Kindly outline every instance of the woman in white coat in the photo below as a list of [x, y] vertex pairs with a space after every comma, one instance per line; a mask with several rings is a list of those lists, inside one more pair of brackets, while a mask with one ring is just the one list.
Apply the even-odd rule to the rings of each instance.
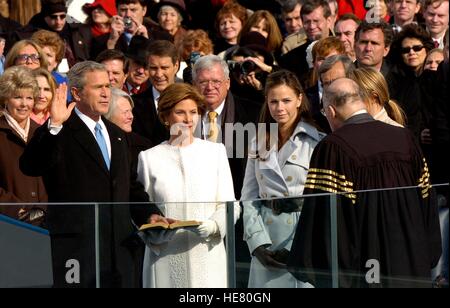
[[[249, 201], [257, 199], [296, 197], [302, 195], [309, 166], [309, 162], [314, 148], [324, 135], [316, 130], [309, 114], [308, 102], [299, 81], [293, 73], [283, 70], [270, 74], [266, 82], [265, 94], [266, 100], [261, 113], [259, 122], [267, 124], [264, 138], [259, 134], [257, 139], [253, 140], [245, 174], [242, 196], [244, 211], [243, 219], [244, 225], [244, 236], [252, 256], [249, 281], [249, 287], [286, 287], [290, 288], [311, 286], [295, 279], [286, 269], [281, 256], [290, 250], [300, 212], [281, 213], [265, 206], [263, 201]], [[277, 136], [271, 136], [270, 126], [275, 124]]]
[[[140, 154], [138, 166], [138, 180], [142, 183], [152, 202], [157, 202], [164, 216], [177, 220], [197, 220], [203, 223], [195, 229], [179, 229], [167, 231], [151, 231], [143, 235], [146, 245], [143, 274], [143, 287], [161, 287], [170, 288], [177, 287], [190, 288], [227, 287], [227, 269], [226, 254], [223, 239], [226, 234], [226, 218], [225, 201], [235, 201], [232, 179], [224, 145], [198, 139], [193, 137], [193, 132], [204, 110], [203, 97], [196, 89], [187, 84], [176, 83], [170, 86], [161, 94], [158, 106], [159, 117], [166, 127], [170, 128], [171, 136], [169, 140]], [[238, 219], [240, 208], [236, 203], [234, 217]]]

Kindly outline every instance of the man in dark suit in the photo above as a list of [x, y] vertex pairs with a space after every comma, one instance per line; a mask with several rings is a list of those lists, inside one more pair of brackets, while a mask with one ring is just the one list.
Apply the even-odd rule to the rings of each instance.
[[178, 52], [174, 44], [165, 40], [158, 40], [150, 43], [147, 49], [147, 69], [149, 73], [149, 85], [145, 91], [132, 97], [136, 106], [133, 109], [134, 120], [133, 123], [133, 131], [140, 135], [145, 137], [151, 141], [155, 146], [169, 138], [168, 130], [163, 126], [158, 117], [158, 113], [157, 109], [160, 93], [170, 85], [174, 83], [176, 78], [176, 74], [179, 68]]
[[[71, 205], [53, 204], [48, 207], [47, 224], [51, 234], [54, 281], [54, 287], [92, 287], [96, 285], [95, 243], [98, 235], [99, 244], [100, 284], [103, 287], [131, 287], [139, 285], [140, 269], [135, 268], [135, 259], [131, 236], [135, 230], [133, 224], [140, 225], [149, 221], [164, 220], [155, 206], [134, 206], [111, 204], [111, 203], [135, 201], [146, 202], [149, 198], [131, 174], [130, 162], [124, 133], [119, 128], [102, 117], [108, 110], [111, 94], [111, 87], [106, 69], [103, 65], [95, 62], [85, 61], [75, 65], [69, 72], [70, 87], [74, 102], [66, 106], [65, 88], [58, 90], [57, 98], [51, 107], [51, 119], [37, 130], [20, 160], [21, 171], [30, 176], [43, 176], [50, 202], [92, 203], [77, 206]], [[67, 279], [69, 269], [66, 267], [69, 260], [77, 260], [80, 268], [79, 281]], [[94, 212], [93, 202], [100, 203], [98, 211]], [[98, 220], [94, 217], [97, 212]]]
[[112, 18], [111, 27], [111, 32], [100, 36], [93, 42], [92, 57], [95, 58], [98, 52], [107, 49], [116, 49], [125, 53], [127, 50], [132, 38], [137, 35], [142, 36], [148, 39], [153, 40], [163, 39], [166, 40], [173, 41], [173, 37], [166, 31], [159, 28], [158, 24], [150, 19], [145, 18], [147, 11], [147, 0], [116, 0], [116, 3], [118, 14]]
[[331, 29], [331, 11], [327, 1], [323, 0], [308, 0], [303, 5], [301, 9], [301, 17], [303, 25], [307, 38], [305, 43], [293, 49], [281, 57], [279, 62], [281, 67], [289, 70], [295, 73], [304, 86], [309, 70], [309, 66], [306, 60], [308, 46], [315, 41], [329, 36]]

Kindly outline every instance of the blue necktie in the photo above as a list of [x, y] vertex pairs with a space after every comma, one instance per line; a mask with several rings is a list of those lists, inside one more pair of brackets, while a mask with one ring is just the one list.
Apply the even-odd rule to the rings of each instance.
[[102, 128], [98, 122], [95, 127], [95, 135], [96, 139], [101, 151], [108, 170], [110, 169], [110, 160], [107, 148], [106, 142], [102, 133]]

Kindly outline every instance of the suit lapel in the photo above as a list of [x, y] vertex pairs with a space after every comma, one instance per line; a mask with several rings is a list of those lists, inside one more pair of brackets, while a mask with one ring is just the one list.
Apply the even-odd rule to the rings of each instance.
[[103, 158], [101, 151], [95, 138], [90, 130], [78, 116], [75, 112], [71, 112], [73, 113], [69, 119], [68, 124], [71, 128], [73, 133], [73, 137], [95, 162], [107, 173], [109, 173]]

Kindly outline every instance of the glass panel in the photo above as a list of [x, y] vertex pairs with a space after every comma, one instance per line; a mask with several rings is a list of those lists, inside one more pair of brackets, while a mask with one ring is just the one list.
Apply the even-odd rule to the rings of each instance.
[[[329, 203], [324, 207], [323, 198], [305, 199], [298, 230], [290, 258], [297, 260], [299, 277], [309, 281], [316, 287], [377, 287], [381, 288], [400, 287], [432, 287], [437, 274], [448, 278], [448, 248], [444, 247], [445, 254], [441, 259], [442, 267], [432, 275], [432, 269], [441, 257], [442, 243], [448, 243], [448, 209], [442, 197], [437, 194], [435, 188], [414, 187], [406, 188], [362, 191], [330, 196]], [[447, 225], [438, 223], [441, 211], [441, 222], [447, 218]], [[447, 239], [441, 241], [441, 232]], [[324, 224], [329, 221], [329, 227]], [[297, 247], [298, 254], [294, 255]]]
[[[200, 202], [194, 203], [183, 203], [158, 203], [157, 205], [166, 218], [177, 220], [169, 225], [158, 224], [150, 225], [144, 225], [146, 229], [137, 233], [145, 242], [143, 264], [143, 287], [184, 288], [221, 288], [229, 286], [228, 267], [228, 261], [226, 249], [227, 221], [227, 203]], [[239, 215], [239, 204], [235, 202], [235, 207], [232, 202], [229, 209], [235, 209], [233, 216], [237, 219]], [[145, 208], [151, 205], [140, 205]], [[232, 224], [234, 228], [234, 218]]]
[[[244, 210], [243, 217], [243, 235], [236, 233], [236, 243], [243, 242], [240, 249], [245, 249], [245, 254], [248, 258], [236, 263], [237, 279], [240, 287], [259, 288], [311, 288], [312, 284], [305, 282], [308, 274], [301, 270], [300, 266], [305, 260], [305, 255], [299, 250], [298, 245], [293, 245], [294, 239], [296, 235], [304, 203], [308, 200], [317, 199], [316, 203], [321, 205], [318, 211], [329, 211], [329, 193], [318, 196], [309, 196], [294, 198], [282, 198], [263, 200], [241, 201]], [[324, 219], [319, 226], [325, 230], [330, 229], [329, 215], [323, 214]], [[328, 240], [322, 240], [314, 244], [326, 246], [329, 252], [329, 231], [324, 236]], [[310, 228], [306, 224], [304, 228]], [[237, 249], [237, 259], [239, 260], [238, 253]], [[314, 225], [316, 229], [319, 225]]]
[[[70, 204], [28, 204], [0, 204], [1, 213], [6, 215], [0, 215], [0, 245], [2, 253], [0, 255], [0, 287], [96, 287], [95, 240], [95, 225], [94, 206], [90, 204], [78, 205]], [[44, 216], [39, 218], [38, 209], [42, 209]]]
[[[220, 203], [112, 204], [0, 204], [0, 287], [185, 287], [189, 288], [220, 287], [286, 287], [290, 288], [307, 287], [448, 287], [448, 183], [429, 190], [414, 187], [409, 188], [356, 192], [349, 194], [331, 194], [313, 195], [291, 198]], [[170, 229], [154, 228], [138, 231], [139, 227], [148, 222], [150, 210], [156, 206], [170, 219], [199, 221], [203, 226], [193, 225]], [[36, 215], [32, 225], [26, 220], [31, 208], [45, 208], [45, 220]]]

